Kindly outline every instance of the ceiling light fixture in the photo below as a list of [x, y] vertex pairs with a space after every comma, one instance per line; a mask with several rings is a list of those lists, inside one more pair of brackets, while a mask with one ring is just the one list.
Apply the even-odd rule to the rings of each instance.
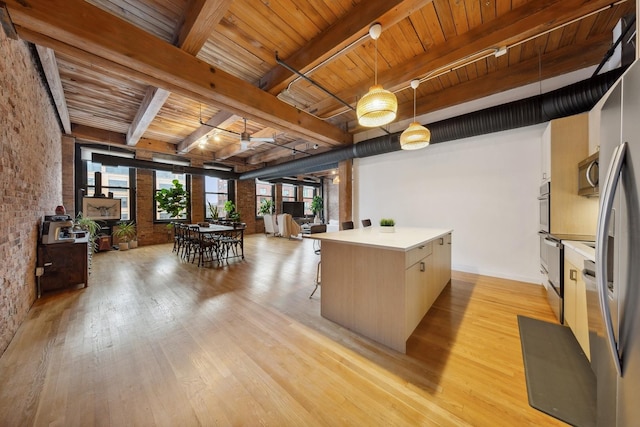
[[400, 140], [401, 148], [404, 150], [414, 150], [423, 148], [429, 145], [431, 135], [429, 130], [425, 127], [419, 124], [416, 120], [416, 90], [420, 83], [420, 80], [416, 79], [411, 81], [411, 86], [414, 92], [414, 103], [413, 107], [414, 111], [413, 121], [405, 131], [401, 133]]
[[245, 143], [248, 147], [248, 145], [250, 141], [250, 135], [247, 131], [247, 119], [245, 118], [243, 118], [244, 124], [244, 130], [240, 135], [240, 139], [241, 143]]
[[370, 87], [369, 91], [358, 101], [356, 111], [359, 124], [366, 127], [375, 127], [385, 125], [393, 121], [396, 117], [398, 105], [396, 95], [377, 84], [377, 54], [378, 56], [377, 42], [382, 30], [381, 24], [376, 23], [370, 26], [369, 33], [371, 37], [375, 42], [374, 85]]

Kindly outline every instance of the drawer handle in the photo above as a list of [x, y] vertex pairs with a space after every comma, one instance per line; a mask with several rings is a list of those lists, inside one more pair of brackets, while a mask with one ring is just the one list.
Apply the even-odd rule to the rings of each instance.
[[441, 238], [439, 240], [439, 245], [444, 245], [444, 240], [445, 239]]
[[425, 245], [422, 245], [417, 248], [421, 250], [425, 248]]
[[424, 262], [420, 262], [420, 271], [423, 272], [425, 271], [425, 264]]
[[570, 269], [570, 280], [576, 281], [577, 279], [577, 270], [573, 269]]

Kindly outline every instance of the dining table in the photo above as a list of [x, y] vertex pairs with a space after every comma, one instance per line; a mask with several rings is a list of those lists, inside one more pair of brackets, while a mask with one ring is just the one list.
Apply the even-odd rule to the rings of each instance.
[[189, 224], [189, 229], [193, 231], [197, 231], [197, 236], [198, 266], [203, 266], [207, 263], [212, 262], [221, 262], [233, 258], [239, 258], [244, 259], [244, 231], [247, 226], [242, 225], [236, 226], [212, 224], [204, 226], [197, 224]]

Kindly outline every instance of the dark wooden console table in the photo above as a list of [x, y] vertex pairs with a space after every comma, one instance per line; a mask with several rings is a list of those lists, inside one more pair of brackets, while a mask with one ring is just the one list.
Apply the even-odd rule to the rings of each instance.
[[81, 284], [87, 287], [88, 283], [88, 247], [86, 242], [78, 243], [61, 243], [46, 245], [38, 244], [38, 252], [37, 267], [43, 268], [44, 272], [38, 279], [38, 296], [45, 292], [61, 289]]

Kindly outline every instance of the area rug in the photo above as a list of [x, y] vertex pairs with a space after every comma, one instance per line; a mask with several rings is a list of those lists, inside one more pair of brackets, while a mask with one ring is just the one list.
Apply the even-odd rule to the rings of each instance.
[[529, 403], [532, 407], [574, 426], [585, 427], [596, 425], [596, 380], [589, 362], [570, 329], [564, 326], [522, 316], [518, 316], [518, 320], [524, 364]]

